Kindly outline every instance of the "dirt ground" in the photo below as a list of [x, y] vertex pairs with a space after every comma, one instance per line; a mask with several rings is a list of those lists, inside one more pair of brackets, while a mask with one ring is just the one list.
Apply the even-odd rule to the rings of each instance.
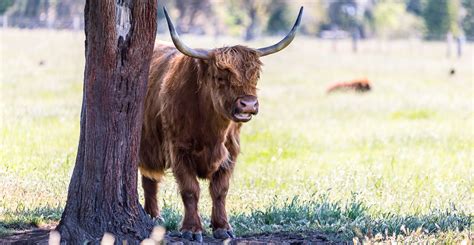
[[[231, 240], [227, 243], [227, 241], [218, 240], [208, 236], [204, 236], [202, 244], [247, 244], [251, 245], [268, 244], [343, 244], [340, 242], [331, 241], [327, 235], [317, 232], [308, 232], [294, 233], [280, 232], [278, 233], [266, 233], [257, 235], [241, 237]], [[50, 229], [46, 229], [34, 229], [16, 233], [6, 237], [0, 238], [0, 244], [13, 244], [17, 245], [28, 244], [48, 244], [48, 240]], [[178, 237], [173, 237], [166, 234], [166, 244], [174, 244], [178, 245], [183, 244], [198, 244], [200, 243], [190, 242]]]

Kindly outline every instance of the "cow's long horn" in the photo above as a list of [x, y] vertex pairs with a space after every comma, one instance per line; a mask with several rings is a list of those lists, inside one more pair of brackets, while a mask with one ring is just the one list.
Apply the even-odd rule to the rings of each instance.
[[164, 12], [168, 25], [171, 37], [174, 44], [177, 49], [182, 53], [188, 56], [196, 58], [205, 59], [209, 59], [209, 54], [207, 51], [203, 50], [196, 50], [189, 47], [180, 39], [170, 18], [165, 7], [163, 7]]
[[295, 23], [290, 32], [279, 42], [271, 46], [266, 47], [257, 49], [261, 53], [260, 56], [264, 56], [275, 53], [283, 49], [289, 45], [292, 41], [294, 38], [296, 34], [296, 32], [300, 24], [303, 11], [303, 7], [301, 7], [299, 11], [299, 13]]

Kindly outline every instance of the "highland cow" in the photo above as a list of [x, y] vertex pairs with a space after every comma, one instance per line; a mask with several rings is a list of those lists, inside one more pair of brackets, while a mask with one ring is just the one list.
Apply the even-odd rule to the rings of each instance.
[[301, 8], [297, 19], [292, 29], [286, 37], [276, 44], [265, 48], [255, 49], [239, 45], [208, 50], [193, 49], [185, 45], [179, 37], [165, 9], [164, 10], [171, 36], [175, 47], [161, 43], [156, 46], [151, 63], [147, 93], [145, 100], [144, 119], [140, 150], [140, 169], [145, 197], [144, 210], [153, 217], [161, 218], [157, 202], [158, 186], [167, 169], [171, 169], [176, 179], [184, 206], [185, 212], [181, 227], [182, 236], [189, 240], [202, 241], [202, 225], [198, 210], [198, 204], [200, 193], [198, 178], [210, 180], [209, 188], [212, 200], [211, 225], [214, 237], [220, 239], [234, 238], [234, 234], [228, 220], [225, 207], [226, 196], [229, 188], [229, 181], [239, 154], [239, 133], [243, 123], [248, 121], [257, 114], [259, 107], [256, 90], [262, 64], [259, 58], [280, 51], [290, 44], [300, 23], [303, 9]]
[[353, 91], [363, 93], [363, 92], [367, 92], [371, 90], [371, 86], [369, 80], [367, 79], [359, 79], [348, 82], [344, 82], [336, 83], [332, 85], [327, 89], [327, 93], [331, 93], [339, 91]]

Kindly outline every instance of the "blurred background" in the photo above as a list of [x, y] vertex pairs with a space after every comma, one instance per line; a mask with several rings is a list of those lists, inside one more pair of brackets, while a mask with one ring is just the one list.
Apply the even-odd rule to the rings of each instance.
[[[241, 134], [242, 150], [232, 181], [227, 204], [232, 224], [238, 234], [315, 229], [347, 241], [356, 236], [362, 239], [378, 234], [414, 237], [419, 241], [457, 243], [472, 235], [474, 206], [474, 52], [474, 0], [468, 0], [231, 0], [159, 0], [158, 40], [170, 40], [161, 6], [166, 6], [184, 41], [193, 48], [211, 48], [240, 44], [256, 47], [268, 46], [280, 40], [292, 26], [301, 5], [305, 7], [301, 28], [293, 42], [281, 52], [261, 58], [264, 65], [258, 87], [260, 114], [245, 125]], [[84, 0], [0, 0], [0, 236], [19, 230], [56, 224], [62, 213], [77, 149], [84, 69]], [[177, 229], [182, 215], [182, 205], [172, 174], [167, 174], [159, 196], [167, 229]], [[207, 182], [202, 182], [200, 209], [206, 225], [209, 221], [211, 200], [207, 191]]]
[[[280, 0], [231, 0], [227, 1], [219, 0], [178, 0], [174, 1], [164, 0], [158, 1], [160, 6], [159, 17], [160, 21], [159, 32], [164, 32], [165, 28], [161, 6], [165, 5], [173, 14], [179, 32], [201, 35], [226, 36], [237, 36], [249, 41], [262, 35], [275, 35], [285, 33], [292, 25], [299, 6], [305, 5], [305, 13], [301, 31], [301, 35], [330, 39], [340, 39], [349, 38], [356, 39], [378, 38], [389, 39], [416, 38], [432, 40], [459, 39], [461, 42], [465, 40], [474, 40], [474, 4], [472, 0], [340, 0], [294, 0], [290, 1]], [[83, 8], [85, 0], [1, 0], [0, 5], [0, 25], [4, 27], [62, 29], [81, 30], [84, 25]]]

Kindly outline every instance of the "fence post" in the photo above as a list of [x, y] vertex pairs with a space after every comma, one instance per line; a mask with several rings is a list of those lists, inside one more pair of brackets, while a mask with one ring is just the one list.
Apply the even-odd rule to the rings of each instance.
[[8, 17], [6, 14], [2, 16], [3, 24], [3, 28], [7, 28], [8, 26]]
[[451, 51], [453, 40], [453, 36], [451, 32], [448, 32], [446, 35], [447, 52], [446, 53], [447, 58], [450, 58], [451, 56]]
[[79, 31], [80, 29], [80, 17], [77, 15], [76, 14], [73, 18], [73, 30], [75, 31]]
[[352, 31], [351, 35], [352, 39], [352, 49], [353, 53], [357, 53], [358, 49], [358, 44], [361, 37], [361, 35], [360, 31], [357, 27]]
[[457, 54], [458, 58], [461, 58], [462, 56], [463, 51], [463, 47], [465, 39], [464, 35], [460, 34], [462, 35], [458, 35], [456, 38]]

